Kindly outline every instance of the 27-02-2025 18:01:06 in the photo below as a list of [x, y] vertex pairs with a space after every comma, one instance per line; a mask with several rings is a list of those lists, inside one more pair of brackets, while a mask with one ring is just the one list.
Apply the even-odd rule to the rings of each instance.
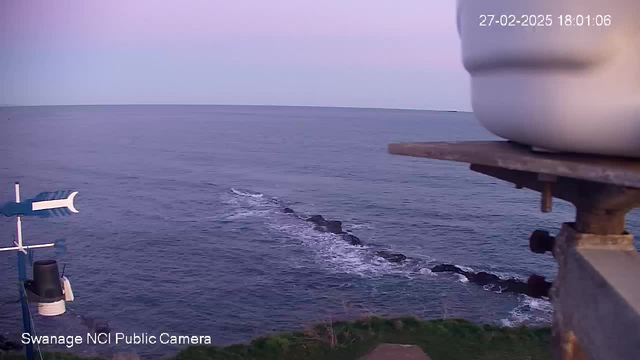
[[519, 26], [526, 27], [544, 27], [557, 26], [568, 27], [577, 26], [579, 27], [586, 26], [609, 27], [612, 23], [611, 15], [556, 15], [558, 16], [550, 15], [486, 15], [484, 14], [479, 16], [479, 26], [484, 27], [494, 26], [511, 27]]

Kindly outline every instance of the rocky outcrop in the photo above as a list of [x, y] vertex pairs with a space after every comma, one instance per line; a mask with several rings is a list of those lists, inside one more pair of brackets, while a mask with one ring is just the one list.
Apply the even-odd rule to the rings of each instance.
[[349, 233], [344, 233], [343, 235], [342, 233], [342, 238], [346, 241], [352, 245], [362, 245], [362, 243], [360, 239], [354, 235], [353, 235]]
[[311, 222], [317, 225], [325, 225], [326, 223], [326, 219], [324, 219], [324, 217], [320, 215], [314, 215], [306, 219], [306, 221]]
[[327, 221], [327, 223], [325, 227], [329, 233], [330, 232], [334, 234], [343, 234], [344, 232], [342, 229], [342, 222], [340, 221]]
[[314, 215], [306, 219], [306, 221], [311, 222], [315, 224], [314, 229], [318, 231], [331, 233], [336, 234], [343, 234], [344, 232], [342, 228], [342, 221], [332, 221], [324, 219], [321, 215]]
[[536, 297], [535, 294], [529, 294], [527, 283], [521, 281], [513, 278], [509, 279], [502, 279], [494, 274], [483, 272], [476, 272], [466, 271], [457, 266], [449, 264], [438, 264], [430, 270], [435, 273], [440, 272], [450, 272], [459, 274], [464, 276], [472, 283], [483, 286], [488, 286], [492, 290], [512, 293], [525, 294]]
[[393, 253], [386, 251], [378, 251], [377, 250], [376, 255], [390, 262], [396, 263], [400, 263], [406, 260], [408, 258], [403, 254], [397, 253]]
[[[431, 271], [435, 273], [442, 272], [449, 272], [461, 275], [468, 279], [471, 283], [485, 287], [487, 289], [502, 292], [524, 294], [534, 297], [546, 296], [551, 285], [543, 279], [539, 281], [533, 281], [533, 287], [539, 288], [539, 291], [530, 291], [530, 286], [526, 283], [515, 278], [507, 279], [502, 279], [496, 275], [483, 271], [479, 272], [467, 271], [455, 265], [449, 264], [440, 264], [433, 267]], [[268, 200], [278, 205], [282, 213], [292, 215], [301, 220], [309, 222], [313, 224], [313, 229], [320, 232], [340, 235], [343, 240], [349, 244], [359, 246], [363, 245], [362, 241], [356, 236], [349, 231], [343, 230], [341, 221], [329, 220], [325, 219], [322, 215], [313, 215], [309, 217], [295, 211], [276, 199]], [[404, 263], [408, 258], [404, 254], [398, 253], [394, 253], [385, 250], [375, 251], [375, 255], [392, 263]], [[101, 323], [95, 323], [92, 321], [87, 326], [94, 331], [107, 333], [111, 330], [107, 322]]]
[[[341, 235], [342, 239], [352, 245], [360, 246], [363, 242], [356, 236], [343, 230], [341, 221], [329, 220], [325, 219], [322, 215], [313, 215], [307, 218], [304, 218], [299, 215], [296, 215], [306, 221], [314, 224], [314, 230], [322, 232], [335, 234], [337, 235]], [[400, 263], [406, 260], [408, 258], [403, 254], [397, 253], [393, 253], [386, 251], [377, 251], [376, 255], [390, 262], [396, 263]], [[282, 209], [282, 212], [288, 214], [295, 214], [294, 210], [287, 207], [287, 208]]]

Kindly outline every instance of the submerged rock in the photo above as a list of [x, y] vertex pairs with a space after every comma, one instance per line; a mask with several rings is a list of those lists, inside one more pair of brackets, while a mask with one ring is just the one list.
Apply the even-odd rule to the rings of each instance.
[[343, 234], [342, 226], [342, 222], [340, 221], [327, 221], [325, 226], [328, 232], [330, 232], [336, 234]]
[[385, 251], [377, 251], [376, 254], [377, 256], [381, 257], [390, 262], [397, 263], [399, 263], [404, 261], [408, 258], [403, 254], [397, 253], [392, 253]]
[[293, 214], [296, 212], [292, 209], [287, 207], [283, 209], [282, 212], [286, 214]]
[[461, 274], [465, 273], [463, 270], [454, 265], [448, 264], [441, 264], [437, 265], [430, 270], [433, 272], [452, 272]]
[[535, 297], [540, 297], [535, 294], [529, 294], [527, 283], [514, 278], [508, 279], [502, 279], [496, 275], [482, 271], [477, 273], [466, 271], [457, 266], [450, 264], [440, 264], [435, 266], [430, 270], [433, 272], [450, 272], [460, 274], [466, 277], [471, 283], [482, 286], [488, 286], [491, 290], [503, 292], [526, 294]]
[[360, 239], [354, 235], [347, 233], [343, 233], [342, 236], [343, 239], [348, 242], [352, 245], [362, 245], [362, 243]]
[[314, 215], [306, 219], [306, 221], [311, 222], [315, 224], [314, 229], [318, 231], [325, 232], [329, 232], [335, 234], [343, 234], [344, 232], [342, 229], [342, 221], [330, 221], [325, 219], [320, 215]]
[[326, 219], [322, 218], [324, 217], [320, 215], [314, 215], [306, 219], [306, 221], [311, 222], [317, 225], [324, 226], [325, 226], [327, 222]]

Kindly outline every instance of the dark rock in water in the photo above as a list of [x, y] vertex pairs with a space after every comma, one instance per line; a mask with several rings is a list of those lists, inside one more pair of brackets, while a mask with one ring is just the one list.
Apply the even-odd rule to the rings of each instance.
[[352, 245], [362, 245], [362, 244], [361, 240], [357, 237], [353, 235], [348, 233], [341, 234], [343, 239], [348, 242]]
[[326, 224], [327, 231], [336, 234], [341, 234], [343, 233], [342, 226], [342, 222], [340, 221], [327, 221]]
[[545, 278], [539, 275], [532, 275], [528, 280], [526, 288], [527, 294], [532, 297], [548, 297], [551, 289], [552, 283], [546, 281]]
[[525, 283], [517, 279], [502, 279], [496, 275], [482, 271], [477, 273], [466, 271], [454, 265], [448, 264], [438, 264], [430, 270], [433, 272], [450, 272], [460, 274], [466, 277], [471, 283], [482, 286], [488, 286], [490, 290], [505, 292], [523, 294], [528, 294], [528, 285]]
[[327, 228], [325, 226], [315, 225], [314, 225], [313, 229], [320, 232], [328, 232]]
[[[502, 290], [508, 292], [522, 294], [528, 294], [529, 290], [528, 285], [525, 283], [516, 279], [509, 279], [505, 280], [501, 280], [503, 284], [499, 286], [504, 286], [506, 290]], [[536, 297], [538, 296], [534, 296], [532, 297]]]
[[292, 209], [287, 207], [282, 210], [283, 213], [288, 214], [292, 214], [296, 212]]
[[377, 250], [376, 255], [385, 259], [390, 262], [397, 263], [399, 263], [407, 259], [405, 255], [398, 253], [392, 253], [385, 251], [378, 251]]
[[471, 273], [463, 274], [468, 277], [470, 281], [476, 284], [481, 285], [486, 285], [496, 283], [502, 280], [497, 276], [496, 275], [485, 272], [480, 272], [476, 273]]
[[325, 226], [327, 222], [321, 215], [314, 215], [306, 219], [306, 221], [311, 222], [317, 224], [315, 225]]
[[462, 274], [464, 274], [464, 271], [457, 267], [457, 266], [449, 264], [440, 264], [438, 265], [437, 265], [430, 270], [433, 272], [452, 272]]
[[311, 222], [315, 224], [314, 229], [318, 231], [324, 232], [328, 232], [336, 234], [343, 234], [342, 226], [342, 222], [338, 221], [330, 221], [325, 219], [320, 215], [315, 215], [306, 219], [306, 221]]

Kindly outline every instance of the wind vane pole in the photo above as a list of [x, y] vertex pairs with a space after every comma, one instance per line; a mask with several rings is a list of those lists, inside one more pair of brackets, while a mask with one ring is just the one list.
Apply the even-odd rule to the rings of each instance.
[[[53, 215], [60, 216], [68, 215], [79, 212], [74, 206], [73, 201], [78, 192], [59, 191], [55, 192], [42, 192], [32, 199], [21, 202], [20, 185], [16, 181], [15, 186], [15, 202], [7, 202], [0, 209], [0, 214], [7, 216], [17, 216], [17, 240], [12, 247], [0, 248], [0, 252], [9, 251], [17, 251], [18, 259], [19, 288], [24, 329], [24, 333], [32, 334], [31, 317], [28, 302], [38, 302], [41, 315], [49, 316], [62, 314], [65, 310], [64, 301], [73, 301], [73, 294], [68, 279], [61, 277], [59, 282], [51, 280], [51, 275], [54, 275], [53, 279], [59, 278], [56, 261], [43, 261], [34, 265], [34, 281], [27, 280], [26, 271], [26, 260], [27, 250], [60, 246], [58, 242], [34, 245], [24, 245], [22, 231], [22, 216], [31, 216], [48, 217]], [[27, 360], [33, 360], [33, 347], [31, 341], [26, 346]], [[36, 274], [35, 265], [40, 265]]]

